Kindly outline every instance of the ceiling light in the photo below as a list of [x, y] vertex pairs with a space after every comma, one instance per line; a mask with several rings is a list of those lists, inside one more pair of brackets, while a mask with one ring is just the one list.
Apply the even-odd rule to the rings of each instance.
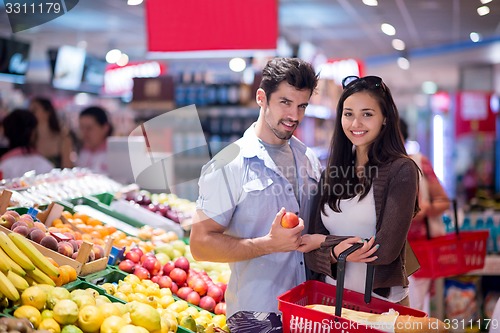
[[482, 6], [478, 8], [477, 9], [477, 13], [481, 16], [483, 16], [489, 14], [490, 10], [488, 6]]
[[120, 50], [117, 49], [113, 49], [107, 52], [106, 57], [105, 57], [107, 62], [111, 64], [115, 63], [119, 60], [122, 53]]
[[475, 42], [479, 42], [481, 40], [481, 36], [480, 34], [475, 32], [471, 32], [470, 35], [470, 37], [471, 41]]
[[394, 39], [393, 38], [392, 43], [393, 48], [399, 51], [401, 51], [405, 49], [405, 45], [404, 41], [403, 41], [399, 39]]
[[376, 6], [378, 5], [378, 1], [376, 0], [362, 0], [363, 3], [368, 6]]
[[387, 23], [383, 23], [381, 26], [381, 30], [387, 35], [392, 36], [396, 34], [396, 29], [391, 25]]
[[486, 4], [492, 1], [493, 0], [480, 0], [482, 4]]
[[438, 88], [436, 83], [432, 81], [426, 81], [422, 83], [422, 89], [423, 93], [430, 95], [434, 94], [437, 92], [437, 88]]
[[408, 59], [404, 57], [399, 57], [397, 61], [398, 66], [402, 69], [404, 70], [408, 70], [410, 67], [410, 63]]
[[246, 67], [246, 63], [244, 59], [240, 58], [234, 58], [229, 61], [229, 67], [232, 71], [237, 72], [242, 72]]
[[123, 53], [120, 56], [120, 57], [116, 63], [118, 66], [122, 67], [127, 65], [129, 61], [129, 58], [127, 54]]
[[138, 5], [142, 3], [144, 1], [142, 0], [128, 0], [127, 3], [129, 5]]

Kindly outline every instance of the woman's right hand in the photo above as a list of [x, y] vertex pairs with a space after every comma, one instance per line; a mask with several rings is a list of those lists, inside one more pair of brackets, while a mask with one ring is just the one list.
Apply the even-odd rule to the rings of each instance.
[[364, 238], [356, 237], [349, 238], [341, 242], [336, 246], [333, 249], [336, 259], [343, 252], [349, 248], [356, 243], [363, 243], [363, 246], [349, 255], [346, 259], [348, 261], [355, 262], [369, 263], [379, 258], [373, 254], [379, 249], [379, 244], [374, 245], [375, 241], [375, 236], [372, 236], [367, 242]]

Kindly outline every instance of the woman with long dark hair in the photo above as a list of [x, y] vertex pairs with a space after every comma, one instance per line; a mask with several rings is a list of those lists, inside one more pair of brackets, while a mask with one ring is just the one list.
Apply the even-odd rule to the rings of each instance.
[[402, 304], [408, 304], [408, 274], [405, 268], [405, 253], [406, 239], [412, 218], [417, 211], [418, 167], [407, 155], [399, 127], [399, 114], [389, 89], [379, 76], [361, 77], [346, 77], [343, 82], [344, 89], [337, 106], [335, 130], [330, 147], [330, 156], [321, 180], [319, 193], [315, 199], [315, 215], [310, 220], [309, 234], [302, 237], [302, 251], [306, 252], [306, 266], [321, 275], [327, 283], [336, 284], [336, 264], [338, 255], [356, 243], [363, 243], [362, 247], [347, 257], [345, 288], [364, 293], [367, 262], [375, 266], [374, 296]]

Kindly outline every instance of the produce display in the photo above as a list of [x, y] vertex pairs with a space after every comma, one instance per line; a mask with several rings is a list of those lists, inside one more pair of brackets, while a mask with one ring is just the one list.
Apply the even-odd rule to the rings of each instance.
[[135, 203], [155, 213], [165, 217], [177, 223], [181, 223], [187, 220], [190, 220], [195, 211], [195, 203], [188, 200], [179, 198], [174, 194], [159, 193], [161, 194], [153, 193], [152, 195], [150, 192], [142, 190], [142, 191], [126, 193], [122, 198], [130, 202]]
[[[135, 192], [131, 203], [132, 193], [120, 194], [120, 188], [106, 177], [75, 169], [69, 173], [57, 172], [40, 177], [25, 178], [4, 182], [5, 189], [12, 188], [9, 209], [0, 214], [0, 316], [5, 317], [0, 324], [0, 332], [49, 332], [62, 333], [89, 332], [137, 333], [200, 332], [207, 333], [229, 331], [226, 323], [224, 293], [230, 273], [228, 264], [196, 262], [191, 255], [189, 245], [179, 238], [185, 233], [181, 228], [174, 230], [163, 228], [162, 220], [150, 224], [139, 215], [132, 217], [145, 225], [131, 224], [125, 219], [126, 228], [107, 223], [113, 215], [106, 215], [106, 209], [93, 216], [96, 198], [114, 198], [109, 207], [121, 201], [155, 215], [179, 224], [191, 218], [195, 207], [193, 203], [170, 194], [153, 194], [143, 191]], [[91, 181], [84, 186], [81, 181]], [[118, 193], [114, 196], [103, 192]]]

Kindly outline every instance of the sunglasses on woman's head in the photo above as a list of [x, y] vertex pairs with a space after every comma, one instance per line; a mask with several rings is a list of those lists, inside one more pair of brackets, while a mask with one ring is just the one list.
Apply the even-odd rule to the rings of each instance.
[[383, 87], [383, 83], [382, 78], [381, 78], [377, 76], [369, 76], [361, 77], [361, 78], [357, 76], [346, 76], [342, 81], [342, 86], [344, 90], [347, 86], [348, 86], [357, 82], [363, 83], [367, 85], [371, 88], [379, 87]]

